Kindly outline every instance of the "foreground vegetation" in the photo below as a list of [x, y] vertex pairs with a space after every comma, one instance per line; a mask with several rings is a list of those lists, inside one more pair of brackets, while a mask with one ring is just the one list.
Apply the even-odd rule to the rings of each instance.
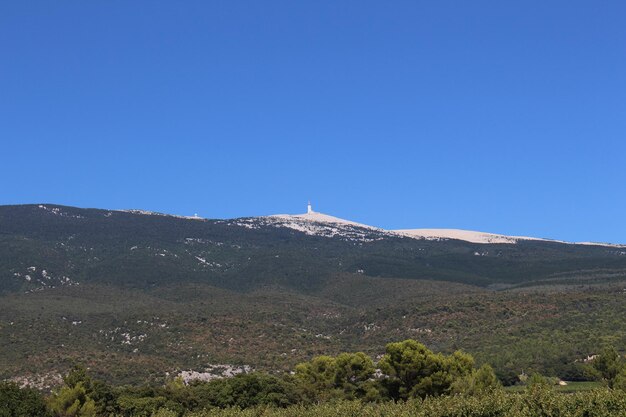
[[43, 398], [32, 397], [30, 402], [8, 403], [0, 402], [0, 416], [39, 416], [43, 417], [60, 416], [113, 416], [178, 417], [182, 415], [186, 417], [500, 417], [529, 417], [538, 416], [585, 417], [626, 416], [626, 392], [605, 388], [566, 394], [557, 392], [546, 386], [532, 386], [526, 388], [523, 392], [513, 393], [498, 389], [474, 395], [460, 395], [433, 397], [395, 402], [368, 403], [360, 401], [339, 400], [315, 404], [298, 404], [285, 407], [263, 405], [246, 408], [238, 407], [212, 408], [196, 411], [180, 411], [176, 404], [165, 404], [162, 399], [144, 403], [145, 409], [108, 411], [96, 410], [94, 406], [69, 408], [63, 413], [53, 410], [47, 409]]
[[158, 416], [162, 417], [201, 416], [387, 416], [586, 416], [626, 415], [626, 398], [626, 362], [614, 348], [606, 349], [591, 362], [587, 372], [605, 387], [565, 394], [554, 389], [557, 380], [536, 374], [524, 379], [525, 386], [519, 393], [504, 390], [489, 364], [476, 369], [472, 355], [458, 351], [448, 355], [433, 352], [414, 339], [387, 344], [385, 354], [376, 362], [364, 353], [343, 353], [337, 356], [320, 356], [298, 365], [293, 372], [277, 375], [255, 372], [209, 381], [192, 381], [188, 384], [178, 377], [163, 386], [112, 386], [91, 377], [84, 367], [76, 367], [64, 377], [64, 385], [45, 397], [39, 392], [10, 383], [0, 383], [0, 416], [92, 417], [97, 416]]
[[[243, 410], [235, 408], [221, 410], [220, 409], [188, 414], [189, 417], [398, 417], [536, 417], [550, 416], [569, 417], [597, 417], [624, 416], [626, 412], [626, 393], [620, 391], [604, 390], [588, 391], [569, 395], [556, 393], [544, 388], [536, 388], [522, 393], [514, 394], [496, 391], [479, 396], [451, 396], [394, 403], [366, 404], [347, 401], [309, 406], [296, 406], [284, 409], [268, 408], [261, 407]], [[177, 415], [166, 410], [162, 410], [154, 416], [173, 417]]]

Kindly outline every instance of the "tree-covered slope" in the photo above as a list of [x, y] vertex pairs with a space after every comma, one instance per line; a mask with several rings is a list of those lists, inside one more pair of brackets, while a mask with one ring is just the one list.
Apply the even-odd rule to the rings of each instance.
[[358, 272], [368, 276], [454, 281], [484, 286], [496, 284], [519, 284], [530, 281], [579, 276], [593, 276], [602, 271], [620, 275], [626, 268], [626, 248], [580, 245], [543, 241], [523, 241], [513, 244], [475, 244], [458, 240], [429, 240], [406, 237], [381, 230], [345, 225], [332, 235], [306, 233], [263, 218], [224, 220], [210, 220], [131, 212], [76, 208], [48, 205], [0, 206], [0, 291], [25, 291], [81, 283], [95, 283], [137, 288], [147, 288], [168, 283], [200, 282], [231, 289], [246, 290], [270, 285], [305, 290], [318, 289], [333, 273]]

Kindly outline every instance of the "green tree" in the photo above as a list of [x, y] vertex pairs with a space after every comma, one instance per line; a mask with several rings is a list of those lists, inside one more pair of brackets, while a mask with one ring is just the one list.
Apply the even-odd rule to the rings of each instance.
[[[82, 365], [75, 365], [65, 376], [63, 380], [66, 387], [76, 392], [85, 391], [85, 396], [94, 402], [97, 414], [108, 415], [114, 414], [119, 411], [117, 404], [117, 396], [111, 386], [102, 381], [92, 378], [89, 374], [86, 368]], [[80, 385], [81, 389], [75, 390]], [[66, 390], [66, 395], [70, 391]], [[60, 393], [52, 395], [54, 396]]]
[[472, 371], [472, 373], [456, 380], [451, 387], [451, 392], [469, 395], [475, 395], [493, 390], [502, 387], [492, 367], [487, 364], [485, 364], [478, 369]]
[[234, 377], [192, 384], [187, 390], [191, 392], [190, 396], [194, 404], [193, 408], [228, 407], [240, 407], [245, 408], [260, 405], [269, 405], [279, 407], [283, 407], [300, 402], [301, 398], [294, 383], [287, 378], [283, 378], [258, 372], [259, 373], [242, 374]]
[[328, 356], [318, 356], [307, 362], [298, 364], [295, 368], [295, 375], [296, 379], [300, 384], [304, 392], [305, 396], [312, 400], [326, 400], [338, 396], [335, 388], [337, 369], [335, 358]]
[[74, 387], [64, 386], [51, 397], [49, 401], [49, 407], [55, 416], [64, 417], [92, 417], [96, 415], [96, 408], [94, 400], [88, 396], [82, 382], [77, 382]]
[[447, 356], [440, 353], [435, 354], [424, 345], [414, 340], [409, 339], [401, 342], [391, 343], [386, 346], [386, 353], [379, 363], [380, 369], [390, 377], [384, 381], [390, 396], [394, 399], [405, 399], [416, 397], [436, 396], [449, 393], [453, 383], [458, 379], [470, 375], [473, 369], [474, 363], [472, 356], [459, 351]]
[[342, 391], [344, 399], [363, 399], [367, 401], [377, 401], [381, 399], [380, 388], [379, 384], [373, 380], [373, 376], [376, 370], [372, 359], [366, 354], [361, 352], [355, 353], [342, 353], [335, 358], [334, 368], [335, 370], [333, 389], [338, 389]]
[[378, 383], [373, 380], [375, 369], [373, 359], [361, 352], [356, 353], [342, 353], [336, 357], [324, 356], [315, 357], [310, 361], [296, 365], [295, 375], [306, 396], [311, 400], [346, 399], [364, 399], [368, 401], [377, 401], [380, 397], [380, 388]]
[[21, 388], [15, 383], [0, 382], [0, 417], [43, 417], [48, 415], [46, 408], [46, 404], [41, 394], [33, 389], [27, 388]]
[[597, 358], [592, 361], [591, 365], [597, 374], [598, 378], [606, 382], [608, 386], [612, 388], [618, 376], [624, 369], [624, 362], [622, 357], [614, 347], [611, 346], [604, 349]]
[[87, 393], [91, 392], [93, 382], [92, 378], [88, 375], [87, 370], [83, 365], [75, 365], [65, 376], [63, 379], [64, 383], [67, 387], [73, 388], [80, 383], [87, 392]]
[[97, 413], [103, 415], [111, 415], [118, 412], [117, 403], [117, 395], [114, 389], [108, 384], [99, 380], [93, 380], [91, 384], [91, 390], [87, 390], [87, 395], [94, 400], [96, 407]]
[[612, 387], [614, 389], [625, 391], [626, 391], [626, 366], [622, 367], [621, 371], [617, 374], [613, 382]]

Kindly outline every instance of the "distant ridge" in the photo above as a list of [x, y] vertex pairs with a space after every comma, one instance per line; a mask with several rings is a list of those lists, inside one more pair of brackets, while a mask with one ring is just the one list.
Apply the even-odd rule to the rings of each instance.
[[[349, 237], [349, 240], [359, 240], [364, 241], [379, 240], [388, 237], [403, 237], [435, 241], [450, 240], [458, 240], [478, 244], [514, 244], [524, 241], [531, 241], [572, 245], [598, 246], [618, 248], [626, 248], [626, 244], [598, 242], [570, 242], [553, 239], [522, 236], [512, 236], [487, 232], [458, 229], [436, 228], [424, 228], [388, 230], [381, 228], [356, 222], [315, 211], [309, 202], [307, 212], [302, 214], [281, 214], [224, 220], [227, 224], [255, 229], [262, 225], [269, 225], [288, 228], [310, 235], [315, 235], [327, 237]], [[183, 219], [207, 221], [207, 219], [197, 216], [184, 216], [137, 209], [126, 209], [122, 210], [108, 210], [108, 212], [123, 212], [137, 215], [173, 217]], [[64, 215], [59, 205], [51, 204], [38, 204], [37, 207], [53, 214]], [[363, 229], [378, 236], [373, 239], [358, 230]]]
[[456, 229], [434, 229], [430, 228], [410, 229], [387, 230], [373, 226], [363, 224], [321, 213], [313, 211], [309, 202], [307, 212], [308, 213], [292, 215], [284, 214], [266, 216], [266, 218], [281, 219], [283, 226], [293, 228], [297, 230], [310, 229], [303, 226], [303, 222], [322, 223], [326, 223], [338, 225], [346, 225], [370, 229], [411, 238], [431, 240], [448, 240], [452, 239], [481, 244], [515, 244], [521, 241], [535, 241], [552, 242], [566, 244], [582, 245], [605, 246], [622, 248], [626, 246], [621, 244], [594, 242], [569, 242], [551, 239], [522, 236], [511, 236], [486, 232]]

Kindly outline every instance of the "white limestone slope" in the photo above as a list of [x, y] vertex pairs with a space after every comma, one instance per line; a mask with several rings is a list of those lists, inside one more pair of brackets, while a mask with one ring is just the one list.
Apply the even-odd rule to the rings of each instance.
[[304, 214], [291, 215], [285, 214], [273, 215], [259, 218], [255, 218], [259, 222], [276, 227], [283, 227], [295, 230], [306, 234], [327, 237], [337, 237], [345, 240], [359, 242], [369, 242], [383, 239], [392, 233], [382, 229], [324, 214], [310, 210]]
[[286, 221], [291, 221], [295, 222], [300, 223], [300, 221], [317, 223], [332, 223], [342, 225], [347, 225], [378, 230], [384, 230], [367, 225], [343, 219], [325, 214], [312, 211], [304, 214], [290, 215], [285, 214], [273, 215], [267, 217], [276, 219], [280, 219]]
[[278, 227], [287, 227], [311, 235], [320, 235], [330, 237], [345, 235], [345, 226], [350, 226], [349, 233], [354, 236], [355, 228], [365, 229], [377, 232], [382, 236], [403, 237], [431, 240], [444, 240], [453, 239], [476, 243], [487, 244], [504, 243], [513, 244], [520, 240], [544, 240], [524, 237], [515, 237], [488, 233], [454, 229], [420, 229], [386, 230], [313, 211], [310, 206], [306, 214], [291, 215], [283, 214], [264, 217]]
[[309, 205], [307, 213], [294, 215], [281, 214], [263, 217], [264, 221], [276, 227], [287, 227], [311, 235], [318, 235], [328, 237], [342, 237], [347, 240], [366, 241], [380, 240], [386, 237], [404, 237], [429, 240], [458, 240], [480, 244], [515, 244], [521, 241], [538, 241], [571, 244], [591, 245], [624, 248], [626, 245], [589, 242], [574, 243], [556, 240], [523, 236], [510, 236], [484, 232], [456, 229], [411, 229], [387, 230], [343, 219], [313, 211]]
[[190, 216], [184, 216], [180, 215], [168, 214], [157, 212], [144, 210], [134, 209], [123, 209], [121, 210], [110, 210], [112, 211], [123, 212], [142, 215], [151, 216], [176, 217], [175, 218], [195, 220], [206, 220], [198, 215]]
[[485, 244], [515, 244], [521, 241], [534, 241], [549, 242], [573, 245], [600, 246], [618, 248], [626, 248], [626, 245], [597, 242], [572, 242], [550, 239], [521, 236], [512, 236], [482, 232], [456, 229], [404, 229], [402, 230], [394, 230], [393, 232], [404, 236], [421, 239], [432, 240], [444, 240], [453, 239], [465, 241], [472, 243]]
[[517, 236], [511, 236], [482, 232], [457, 229], [403, 229], [401, 230], [394, 230], [395, 233], [409, 237], [430, 240], [445, 240], [452, 239], [461, 240], [473, 243], [486, 244], [514, 244], [522, 240], [545, 241], [555, 242], [554, 240]]

